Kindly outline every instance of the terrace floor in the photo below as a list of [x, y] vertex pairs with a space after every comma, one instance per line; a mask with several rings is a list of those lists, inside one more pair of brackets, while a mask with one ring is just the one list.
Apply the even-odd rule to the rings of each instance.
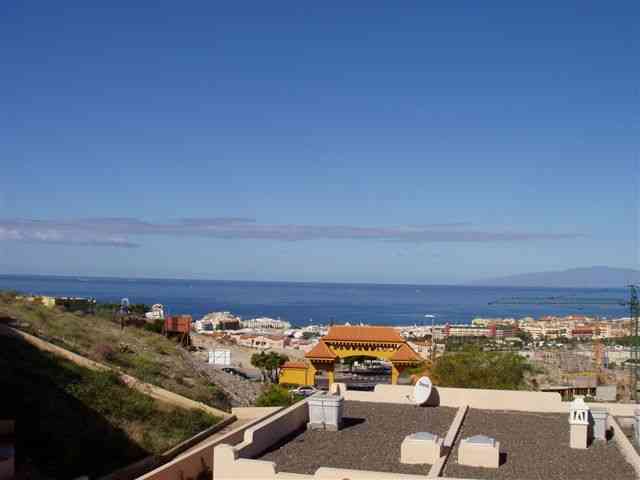
[[[520, 479], [524, 480], [556, 478], [566, 480], [613, 479], [619, 480], [635, 478], [633, 467], [625, 460], [613, 439], [605, 443], [596, 441], [588, 450], [578, 450], [569, 448], [569, 427], [567, 414], [557, 414], [493, 411], [470, 409], [459, 433], [452, 453], [447, 462], [444, 473], [445, 477], [488, 479]], [[457, 463], [459, 440], [478, 434], [483, 434], [494, 438], [500, 442], [500, 450], [503, 463], [497, 470], [462, 466]]]
[[444, 437], [458, 409], [442, 407], [419, 407], [408, 405], [345, 401], [343, 414], [344, 426], [339, 432], [308, 430], [300, 431], [258, 458], [275, 462], [277, 470], [292, 473], [313, 474], [319, 467], [327, 467], [427, 475], [430, 465], [406, 465], [400, 463], [400, 448], [405, 436], [421, 431], [427, 431]]

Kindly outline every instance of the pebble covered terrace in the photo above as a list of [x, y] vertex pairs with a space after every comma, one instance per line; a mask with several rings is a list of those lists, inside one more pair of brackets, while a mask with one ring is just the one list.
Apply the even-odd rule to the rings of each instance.
[[[606, 442], [595, 442], [586, 450], [570, 449], [569, 444], [569, 427], [567, 414], [548, 413], [493, 411], [470, 409], [467, 414], [452, 453], [445, 467], [444, 476], [458, 478], [491, 479], [554, 479], [573, 480], [606, 479], [635, 479], [634, 469], [624, 458], [613, 440]], [[500, 441], [501, 465], [497, 470], [462, 466], [457, 463], [459, 439], [483, 433]]]
[[[443, 472], [443, 477], [486, 479], [539, 479], [560, 478], [568, 480], [635, 479], [634, 469], [624, 458], [613, 440], [606, 443], [596, 441], [587, 451], [569, 448], [569, 428], [567, 414], [469, 409]], [[400, 463], [400, 446], [405, 436], [420, 431], [428, 431], [444, 438], [458, 409], [445, 407], [418, 407], [411, 405], [346, 401], [344, 405], [344, 426], [339, 432], [302, 430], [294, 433], [261, 455], [259, 459], [276, 462], [278, 471], [312, 475], [319, 467], [328, 467], [424, 475], [428, 473], [430, 465], [408, 465]], [[478, 434], [489, 435], [500, 442], [501, 464], [497, 470], [462, 466], [457, 463], [459, 440]]]
[[346, 401], [344, 405], [343, 419], [344, 425], [339, 432], [306, 430], [300, 431], [261, 456], [261, 460], [275, 461], [278, 471], [294, 473], [313, 474], [319, 467], [328, 467], [426, 475], [429, 469], [429, 465], [408, 465], [400, 463], [400, 447], [405, 436], [423, 430], [427, 424], [430, 431], [444, 437], [458, 409], [445, 407], [425, 408], [408, 405]]

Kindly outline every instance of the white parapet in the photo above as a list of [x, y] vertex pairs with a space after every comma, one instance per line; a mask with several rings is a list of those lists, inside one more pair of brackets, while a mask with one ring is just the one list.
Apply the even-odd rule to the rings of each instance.
[[498, 468], [500, 455], [500, 443], [490, 437], [482, 435], [477, 435], [461, 440], [458, 452], [458, 464], [467, 466], [489, 468]]
[[276, 475], [276, 466], [274, 462], [258, 460], [238, 458], [236, 453], [231, 445], [221, 444], [214, 447], [213, 477], [217, 480], [256, 479], [273, 479]]
[[417, 433], [406, 436], [401, 445], [401, 463], [408, 464], [428, 464], [432, 465], [438, 461], [442, 455], [443, 439], [436, 435], [428, 432], [417, 432]]

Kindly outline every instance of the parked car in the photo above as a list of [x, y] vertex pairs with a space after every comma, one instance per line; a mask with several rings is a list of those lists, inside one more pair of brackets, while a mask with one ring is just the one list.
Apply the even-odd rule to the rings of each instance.
[[312, 386], [302, 386], [292, 390], [292, 393], [306, 397], [310, 396], [314, 394], [319, 391], [319, 390]]
[[247, 374], [235, 368], [231, 367], [223, 367], [222, 370], [223, 371], [230, 374], [249, 380], [251, 379], [251, 377], [247, 375]]

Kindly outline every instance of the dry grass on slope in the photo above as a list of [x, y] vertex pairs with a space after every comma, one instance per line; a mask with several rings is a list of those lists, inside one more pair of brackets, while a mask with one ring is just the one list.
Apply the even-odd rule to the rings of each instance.
[[123, 330], [107, 315], [91, 315], [67, 312], [59, 308], [48, 308], [40, 304], [15, 299], [11, 294], [0, 294], [0, 320], [14, 321], [20, 329], [81, 355], [117, 368], [145, 382], [150, 383], [219, 409], [229, 411], [230, 407], [229, 399], [223, 390], [212, 384], [206, 375], [194, 371], [185, 360], [188, 353], [171, 340], [157, 333], [129, 326]]

